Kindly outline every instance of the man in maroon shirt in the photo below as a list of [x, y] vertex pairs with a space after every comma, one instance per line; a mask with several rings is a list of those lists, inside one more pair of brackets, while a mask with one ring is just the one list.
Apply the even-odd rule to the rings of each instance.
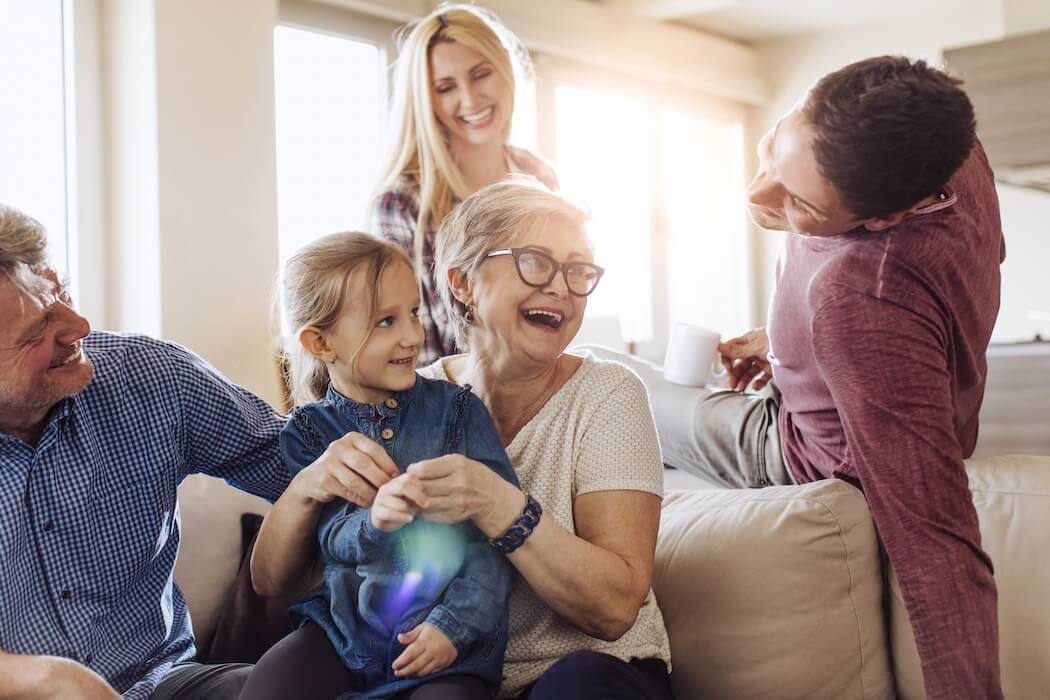
[[694, 469], [725, 484], [753, 486], [841, 477], [864, 490], [882, 543], [898, 577], [915, 636], [928, 698], [1000, 698], [996, 593], [991, 562], [983, 549], [962, 460], [973, 452], [986, 374], [985, 352], [999, 308], [1000, 264], [1005, 254], [992, 172], [975, 134], [972, 106], [957, 81], [923, 63], [899, 57], [880, 57], [853, 64], [821, 78], [802, 103], [781, 119], [759, 144], [759, 171], [748, 191], [750, 214], [760, 227], [789, 232], [779, 260], [767, 334], [762, 328], [720, 346], [731, 389], [760, 388], [773, 377], [778, 398], [715, 392], [705, 402], [712, 433]]

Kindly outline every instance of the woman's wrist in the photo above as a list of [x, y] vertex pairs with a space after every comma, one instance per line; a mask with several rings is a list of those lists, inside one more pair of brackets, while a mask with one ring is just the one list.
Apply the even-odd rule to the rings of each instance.
[[497, 480], [502, 486], [494, 491], [488, 507], [475, 519], [475, 523], [485, 536], [491, 539], [503, 535], [512, 524], [517, 520], [526, 504], [527, 500], [526, 494], [518, 488], [494, 474]]

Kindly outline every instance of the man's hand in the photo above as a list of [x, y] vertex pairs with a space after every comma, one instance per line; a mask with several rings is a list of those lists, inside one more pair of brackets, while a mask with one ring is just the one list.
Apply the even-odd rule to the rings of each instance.
[[73, 698], [80, 700], [120, 700], [120, 696], [98, 675], [86, 667], [67, 659], [48, 656], [28, 656], [0, 652], [0, 698], [25, 698], [33, 700], [63, 700]]
[[375, 527], [386, 532], [393, 532], [410, 523], [417, 512], [429, 505], [429, 501], [415, 476], [407, 474], [402, 474], [381, 486], [372, 505], [371, 520]]
[[398, 635], [398, 641], [407, 647], [392, 664], [395, 675], [400, 678], [426, 676], [448, 667], [457, 658], [458, 653], [454, 645], [440, 630], [428, 623], [422, 623], [412, 630]]
[[361, 507], [371, 507], [378, 489], [400, 473], [393, 461], [380, 445], [360, 433], [352, 432], [332, 442], [320, 457], [296, 475], [289, 488], [303, 499], [319, 503], [329, 502], [335, 498], [342, 498]]
[[728, 340], [718, 346], [722, 364], [728, 372], [728, 388], [743, 392], [754, 380], [754, 389], [757, 391], [767, 384], [772, 377], [771, 365], [768, 360], [769, 348], [768, 336], [762, 327], [748, 332], [742, 336]]

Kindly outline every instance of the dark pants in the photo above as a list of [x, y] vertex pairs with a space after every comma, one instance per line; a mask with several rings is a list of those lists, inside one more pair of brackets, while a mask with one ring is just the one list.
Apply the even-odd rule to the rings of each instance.
[[[308, 622], [273, 646], [256, 665], [240, 695], [241, 700], [286, 700], [290, 698], [331, 699], [351, 690], [362, 690], [360, 679], [344, 665], [321, 628]], [[448, 675], [428, 682], [397, 695], [397, 700], [490, 700], [493, 694], [478, 678], [466, 675]]]
[[673, 700], [669, 674], [663, 661], [656, 659], [633, 660], [629, 663], [607, 654], [590, 651], [579, 651], [566, 656], [557, 662], [523, 693], [516, 700]]
[[160, 683], [151, 696], [151, 700], [236, 700], [253, 667], [249, 664], [223, 664], [207, 665], [194, 662], [188, 662], [175, 665]]

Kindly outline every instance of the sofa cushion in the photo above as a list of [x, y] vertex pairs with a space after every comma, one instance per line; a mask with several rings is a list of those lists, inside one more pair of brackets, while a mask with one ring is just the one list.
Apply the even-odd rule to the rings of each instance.
[[242, 556], [241, 514], [246, 512], [265, 513], [270, 505], [264, 500], [241, 491], [217, 479], [201, 475], [193, 475], [184, 480], [178, 489], [179, 507], [181, 518], [181, 544], [175, 571], [175, 579], [187, 602], [198, 646], [207, 647], [222, 607], [229, 598]]
[[674, 690], [681, 700], [696, 698], [892, 698], [894, 691], [884, 620], [880, 557], [870, 513], [861, 493], [843, 481], [832, 480], [801, 486], [775, 487], [758, 490], [710, 490], [669, 492], [665, 498], [654, 575], [654, 589], [668, 629], [672, 651]]
[[[1005, 698], [1047, 697], [1050, 692], [1050, 608], [1045, 601], [1050, 574], [1050, 559], [1046, 552], [1046, 533], [1050, 528], [1050, 457], [1007, 456], [968, 460], [966, 468], [980, 525], [983, 547], [993, 561], [998, 597], [1001, 677]], [[924, 698], [923, 681], [912, 630], [895, 577], [891, 575], [891, 644], [900, 697], [905, 700]]]

